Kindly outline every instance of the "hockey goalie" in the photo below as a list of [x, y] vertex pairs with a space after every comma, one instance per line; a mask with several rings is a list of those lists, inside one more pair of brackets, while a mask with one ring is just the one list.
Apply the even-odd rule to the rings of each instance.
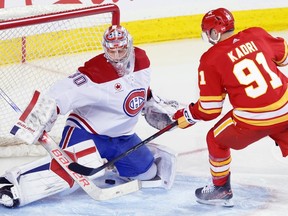
[[[102, 45], [105, 52], [94, 57], [78, 68], [76, 73], [55, 83], [50, 89], [43, 93], [35, 92], [30, 103], [12, 129], [12, 134], [30, 144], [34, 144], [41, 138], [43, 134], [50, 131], [58, 115], [65, 115], [69, 113], [59, 146], [70, 156], [72, 160], [89, 167], [99, 167], [107, 160], [111, 160], [142, 141], [134, 130], [140, 116], [144, 115], [149, 124], [158, 129], [162, 128], [171, 123], [171, 118], [178, 108], [178, 102], [166, 100], [157, 97], [150, 89], [150, 77], [151, 73], [150, 62], [144, 50], [134, 47], [131, 36], [123, 26], [111, 26], [104, 32]], [[51, 156], [48, 155], [38, 160], [9, 170], [0, 178], [0, 203], [6, 207], [12, 208], [25, 205], [68, 189], [72, 192], [77, 186], [69, 174]], [[125, 157], [114, 163], [114, 174], [128, 181], [138, 179], [143, 187], [161, 187], [169, 190], [174, 183], [177, 156], [175, 152], [165, 146], [154, 144], [148, 144], [142, 146]], [[88, 177], [95, 179], [105, 175], [106, 169]]]

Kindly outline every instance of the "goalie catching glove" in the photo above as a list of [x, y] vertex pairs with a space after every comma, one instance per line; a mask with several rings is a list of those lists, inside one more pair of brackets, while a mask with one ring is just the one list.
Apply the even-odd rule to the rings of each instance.
[[172, 118], [173, 114], [178, 110], [179, 104], [177, 101], [173, 100], [165, 100], [154, 94], [152, 94], [152, 91], [150, 91], [151, 95], [146, 102], [144, 107], [142, 111], [142, 116], [143, 114], [148, 124], [157, 129], [160, 130], [164, 128], [173, 122]]
[[52, 128], [57, 118], [57, 108], [55, 100], [47, 97], [48, 96], [40, 96], [40, 92], [36, 91], [35, 92], [29, 104], [25, 110], [11, 130], [10, 133], [29, 144], [35, 144], [42, 135], [44, 131], [49, 132]]
[[195, 124], [198, 120], [194, 119], [190, 111], [190, 108], [192, 108], [194, 104], [192, 103], [185, 108], [179, 110], [173, 115], [173, 119], [178, 121], [178, 127], [184, 129], [189, 127]]

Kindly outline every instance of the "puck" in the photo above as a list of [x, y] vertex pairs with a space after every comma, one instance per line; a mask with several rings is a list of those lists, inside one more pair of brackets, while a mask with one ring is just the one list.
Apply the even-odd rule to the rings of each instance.
[[117, 182], [115, 180], [111, 179], [105, 179], [105, 183], [108, 184], [113, 185]]

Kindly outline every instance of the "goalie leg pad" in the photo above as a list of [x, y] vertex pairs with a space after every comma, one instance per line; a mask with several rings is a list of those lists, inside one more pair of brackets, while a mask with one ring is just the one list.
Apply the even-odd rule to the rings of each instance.
[[21, 206], [25, 205], [37, 200], [44, 198], [62, 191], [69, 188], [69, 184], [60, 177], [50, 170], [47, 169], [45, 170], [33, 172], [32, 169], [44, 166], [50, 162], [50, 155], [40, 159], [22, 166], [13, 168], [13, 169], [7, 171], [3, 177], [12, 183], [13, 187], [11, 187], [13, 196], [13, 200], [18, 200], [18, 205]]
[[[19, 202], [18, 205], [21, 206], [26, 205], [30, 203], [44, 198], [61, 192], [66, 194], [75, 191], [79, 187], [72, 179], [55, 161], [51, 160], [50, 154], [47, 156], [27, 164], [12, 169], [6, 172], [4, 176], [13, 186], [13, 199], [17, 200], [18, 198]], [[91, 149], [96, 146], [92, 140], [88, 140], [83, 142], [76, 144], [66, 149], [66, 151], [73, 152], [74, 155], [79, 156], [78, 161], [82, 164], [93, 167], [97, 167], [103, 165], [103, 160], [97, 151]], [[104, 175], [106, 170], [102, 170], [89, 178], [94, 179]]]
[[[64, 150], [70, 158], [85, 166], [90, 167], [97, 167], [102, 166], [104, 162], [96, 148], [94, 143], [93, 140], [86, 140], [69, 147]], [[74, 186], [74, 181], [70, 175], [57, 163], [55, 159], [52, 159], [50, 166], [50, 169], [54, 172], [64, 180], [70, 185], [70, 187]], [[88, 178], [94, 179], [104, 175], [105, 171], [106, 170], [100, 170], [102, 171], [98, 172]]]
[[148, 180], [152, 179], [156, 176], [157, 172], [157, 167], [155, 163], [152, 163], [151, 167], [145, 172], [139, 175], [134, 177], [130, 177], [129, 179], [144, 180]]
[[142, 181], [142, 186], [143, 188], [148, 187], [161, 187], [166, 189], [170, 189], [173, 185], [175, 178], [176, 174], [177, 162], [177, 153], [165, 146], [158, 145], [153, 143], [150, 143], [146, 145], [148, 146], [148, 147], [152, 152], [154, 156], [155, 162], [157, 166], [157, 176], [153, 179], [149, 181]]

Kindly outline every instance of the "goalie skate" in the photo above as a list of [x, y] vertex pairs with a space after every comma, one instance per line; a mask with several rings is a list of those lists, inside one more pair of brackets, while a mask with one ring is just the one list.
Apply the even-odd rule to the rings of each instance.
[[17, 195], [14, 190], [15, 186], [9, 181], [5, 178], [4, 177], [0, 177], [0, 204], [7, 208], [14, 208], [18, 206], [19, 206], [20, 203], [18, 198]]
[[225, 185], [221, 186], [210, 185], [200, 188], [196, 189], [195, 194], [197, 198], [197, 202], [202, 204], [213, 205], [228, 207], [233, 207], [233, 203], [231, 199], [232, 199], [233, 195], [230, 184], [230, 175]]

